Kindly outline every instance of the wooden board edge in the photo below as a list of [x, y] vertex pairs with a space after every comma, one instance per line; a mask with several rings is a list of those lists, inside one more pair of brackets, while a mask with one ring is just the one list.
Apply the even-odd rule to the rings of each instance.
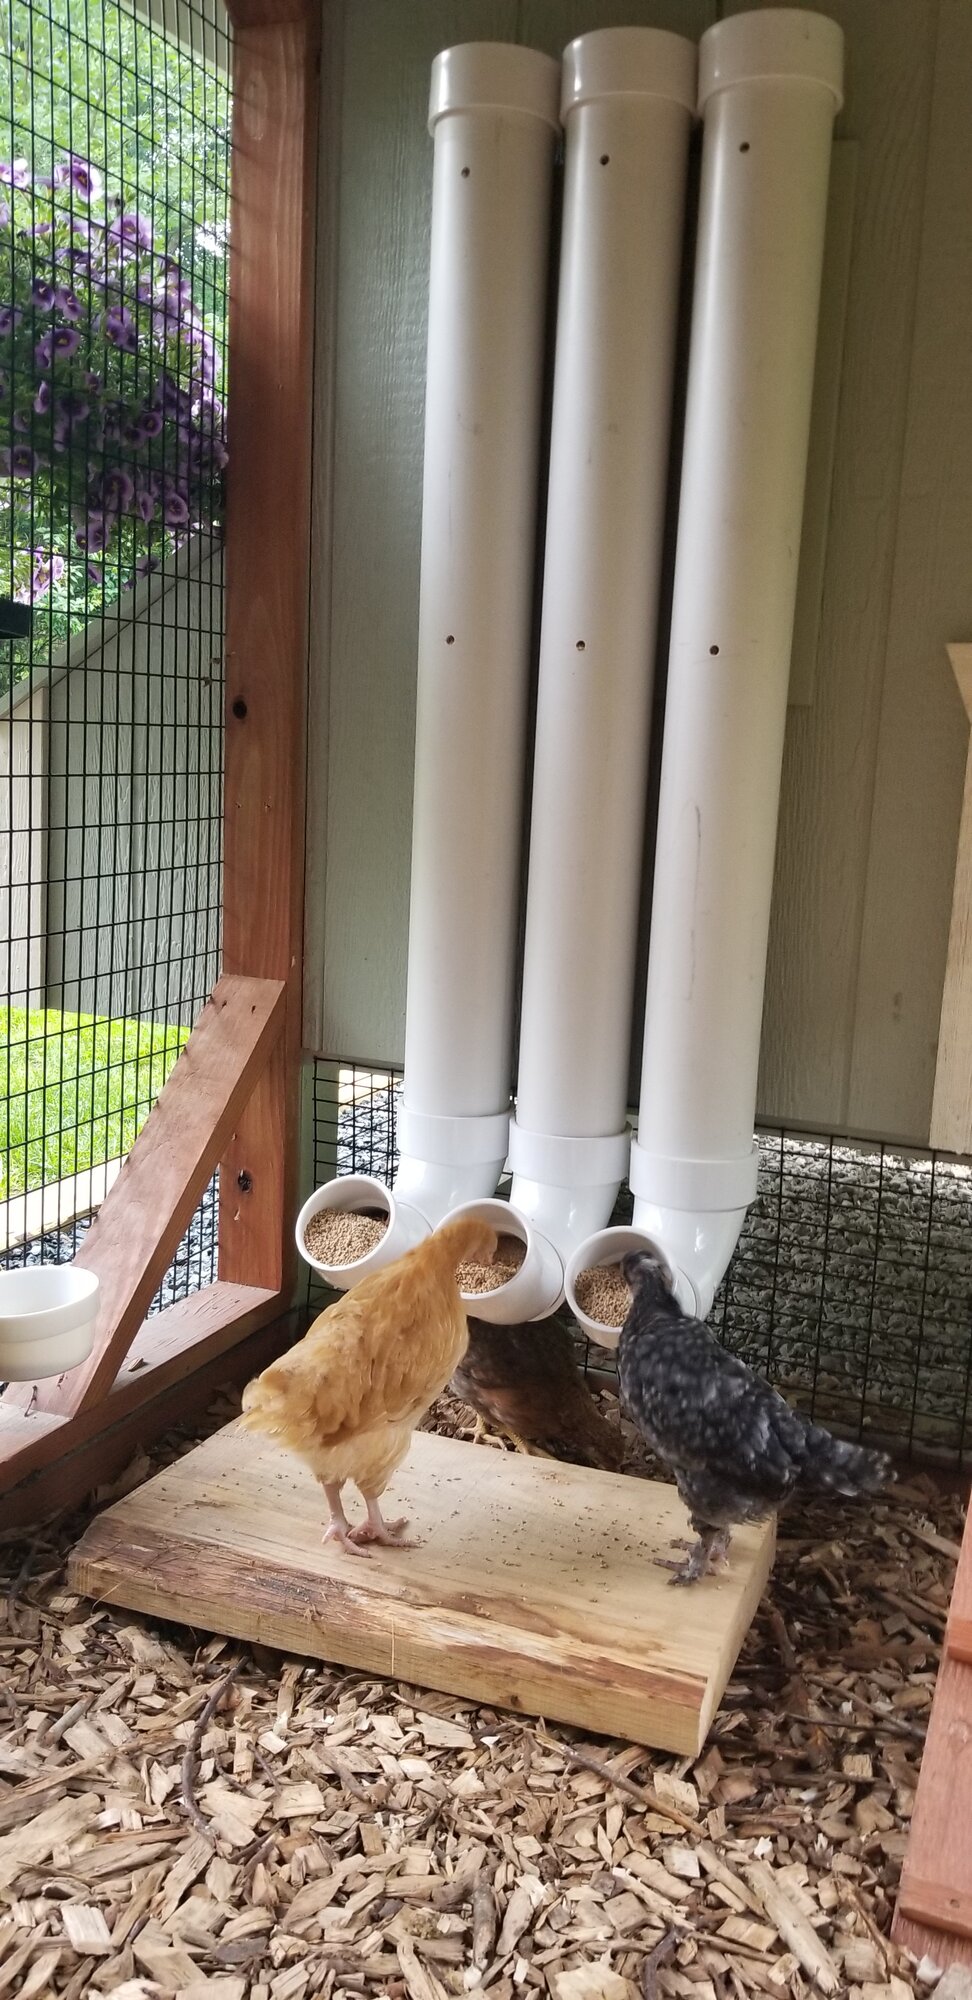
[[911, 1954], [917, 1962], [928, 1957], [942, 1971], [953, 1965], [972, 1969], [972, 1942], [942, 1932], [905, 1916], [899, 1910], [894, 1919], [891, 1932], [892, 1941], [901, 1949]]
[[972, 1966], [972, 1934], [963, 1928], [972, 1905], [972, 1821], [963, 1791], [967, 1786], [972, 1725], [972, 1669], [945, 1653], [940, 1666], [920, 1769], [914, 1809], [892, 1929], [893, 1940], [921, 1957], [927, 1953], [943, 1968], [952, 1963]]
[[897, 1906], [906, 1919], [933, 1931], [947, 1934], [972, 1945], [972, 1888], [964, 1889], [948, 1886], [912, 1875], [906, 1867], [902, 1874]]
[[294, 1337], [296, 1314], [288, 1311], [253, 1329], [238, 1344], [212, 1356], [190, 1376], [170, 1381], [167, 1386], [73, 1446], [66, 1442], [59, 1456], [16, 1484], [0, 1501], [0, 1522], [5, 1529], [28, 1529], [82, 1504], [100, 1487], [118, 1476], [130, 1464], [137, 1451], [174, 1428], [203, 1418], [215, 1394], [223, 1387], [242, 1385], [284, 1351]]
[[[970, 932], [972, 925], [972, 738], [970, 734], [961, 809], [957, 831], [949, 929], [941, 999], [928, 1141], [933, 1150], [962, 1155], [972, 1149], [972, 973], [969, 968]], [[972, 721], [972, 644], [952, 644], [946, 648], [967, 722]]]
[[964, 1665], [972, 1666], [972, 1617], [950, 1618], [947, 1628], [945, 1646], [949, 1657]]
[[698, 1741], [695, 1747], [695, 1754], [701, 1754], [735, 1668], [743, 1641], [753, 1621], [772, 1574], [776, 1551], [776, 1521], [766, 1523], [758, 1559], [754, 1564], [739, 1606], [739, 1626], [735, 1648], [731, 1648], [724, 1673], [714, 1675], [700, 1712]]
[[[99, 1603], [124, 1607], [151, 1619], [176, 1619], [191, 1629], [219, 1633], [247, 1646], [254, 1644], [460, 1698], [585, 1729], [602, 1736], [617, 1736], [677, 1755], [695, 1756], [704, 1683], [698, 1679], [699, 1700], [691, 1706], [636, 1675], [625, 1695], [609, 1679], [612, 1661], [601, 1658], [597, 1672], [582, 1680], [575, 1658], [568, 1669], [554, 1659], [539, 1661], [507, 1641], [477, 1612], [450, 1613], [427, 1639], [415, 1631], [422, 1617], [394, 1605], [362, 1635], [335, 1610], [326, 1619], [314, 1614], [309, 1580], [305, 1616], [281, 1607], [277, 1584], [265, 1599], [265, 1579], [254, 1565], [247, 1570], [247, 1592], [229, 1588], [219, 1597], [207, 1581], [180, 1589], [178, 1611], [168, 1593], [161, 1602], [157, 1579], [165, 1559], [164, 1544], [139, 1522], [137, 1564], [121, 1565], [116, 1554], [118, 1535], [110, 1510], [93, 1521], [67, 1562], [69, 1588]], [[185, 1548], [197, 1565], [204, 1543], [195, 1540]], [[225, 1573], [227, 1553], [214, 1542], [210, 1545]], [[611, 1689], [612, 1711], [608, 1720], [604, 1713], [606, 1687]], [[655, 1726], [646, 1734], [645, 1716], [652, 1714]]]

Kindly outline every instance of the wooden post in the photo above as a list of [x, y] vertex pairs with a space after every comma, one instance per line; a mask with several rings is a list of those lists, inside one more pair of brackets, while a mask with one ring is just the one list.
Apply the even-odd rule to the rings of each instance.
[[307, 623], [310, 523], [317, 116], [321, 0], [229, 0], [234, 29], [234, 101], [229, 343], [232, 425], [226, 539], [227, 587], [223, 971], [284, 981], [286, 989], [284, 1033], [239, 1120], [220, 1165], [220, 1280], [290, 1292], [295, 1267], [292, 1236], [298, 1150], [301, 1037]]
[[[972, 1150], [972, 731], [970, 727], [968, 754], [954, 878], [949, 939], [942, 999], [930, 1134], [931, 1147], [962, 1155]], [[972, 643], [947, 647], [966, 718], [972, 726]]]

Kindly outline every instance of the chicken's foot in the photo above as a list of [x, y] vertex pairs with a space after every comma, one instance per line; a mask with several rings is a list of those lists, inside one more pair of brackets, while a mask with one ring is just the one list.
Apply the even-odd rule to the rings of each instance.
[[417, 1546], [415, 1541], [406, 1537], [404, 1532], [409, 1526], [408, 1517], [386, 1523], [381, 1512], [378, 1497], [365, 1494], [368, 1520], [349, 1530], [351, 1542], [357, 1554], [369, 1553], [364, 1544], [377, 1544], [390, 1547], [409, 1548]]
[[322, 1482], [328, 1505], [330, 1518], [321, 1540], [325, 1545], [331, 1540], [337, 1541], [347, 1552], [356, 1556], [367, 1557], [371, 1553], [368, 1549], [358, 1545], [355, 1534], [345, 1514], [341, 1497], [342, 1488], [340, 1483]]
[[677, 1538], [672, 1545], [690, 1549], [686, 1560], [680, 1563], [667, 1558], [655, 1557], [655, 1565], [672, 1571], [669, 1581], [671, 1585], [686, 1585], [696, 1582], [728, 1565], [729, 1530], [717, 1530], [699, 1525], [698, 1539], [693, 1544]]

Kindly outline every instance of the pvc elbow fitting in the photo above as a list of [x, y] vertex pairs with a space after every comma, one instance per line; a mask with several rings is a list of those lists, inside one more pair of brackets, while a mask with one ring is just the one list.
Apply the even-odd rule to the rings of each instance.
[[481, 1117], [450, 1117], [413, 1112], [403, 1103], [398, 1114], [398, 1134], [401, 1150], [394, 1186], [395, 1198], [416, 1209], [433, 1229], [460, 1207], [493, 1194], [505, 1166], [510, 1123], [508, 1111]]
[[704, 1321], [733, 1254], [757, 1185], [758, 1153], [754, 1145], [748, 1157], [724, 1161], [656, 1159], [632, 1141], [629, 1180], [635, 1199], [632, 1226], [598, 1231], [581, 1244], [568, 1263], [564, 1288], [570, 1309], [591, 1339], [608, 1348], [617, 1348], [620, 1330], [592, 1321], [578, 1304], [575, 1285], [580, 1273], [595, 1266], [617, 1263], [629, 1250], [648, 1250], [668, 1269], [675, 1297], [685, 1314]]

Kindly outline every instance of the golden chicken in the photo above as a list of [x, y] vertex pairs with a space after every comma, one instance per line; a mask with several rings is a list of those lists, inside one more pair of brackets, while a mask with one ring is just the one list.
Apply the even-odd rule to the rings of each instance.
[[[323, 1487], [330, 1515], [323, 1540], [337, 1540], [350, 1554], [369, 1555], [368, 1542], [407, 1548], [407, 1520], [385, 1522], [379, 1502], [394, 1471], [406, 1457], [414, 1428], [448, 1382], [466, 1346], [468, 1328], [456, 1278], [457, 1266], [465, 1260], [491, 1261], [497, 1246], [496, 1231], [477, 1219], [461, 1217], [442, 1226], [425, 1241], [339, 1299], [320, 1315], [303, 1339], [247, 1386], [243, 1400], [243, 1426], [266, 1434], [295, 1452], [308, 1464]], [[349, 1480], [357, 1486], [368, 1509], [366, 1521], [353, 1528], [345, 1515], [341, 1490]]]
[[496, 1325], [470, 1318], [468, 1345], [452, 1380], [453, 1393], [524, 1451], [606, 1470], [621, 1471], [624, 1448], [621, 1433], [602, 1416], [578, 1368], [569, 1331], [557, 1318], [517, 1325]]

